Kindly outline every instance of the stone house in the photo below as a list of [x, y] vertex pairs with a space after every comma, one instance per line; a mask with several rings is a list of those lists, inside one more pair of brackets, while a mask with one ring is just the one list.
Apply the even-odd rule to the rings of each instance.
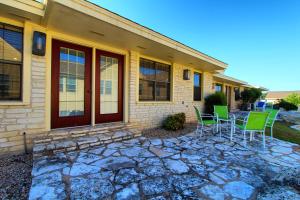
[[24, 151], [24, 133], [26, 133], [25, 143], [31, 148], [33, 139], [58, 129], [62, 132], [69, 127], [94, 127], [99, 124], [117, 122], [134, 123], [144, 128], [159, 126], [162, 120], [168, 115], [185, 111], [188, 122], [195, 121], [193, 105], [203, 109], [205, 96], [211, 94], [221, 85], [230, 103], [231, 109], [236, 109], [239, 101], [235, 97], [246, 83], [242, 81], [223, 75], [227, 64], [170, 38], [91, 3], [83, 0], [50, 0], [46, 1], [10, 0], [0, 2], [0, 154]]

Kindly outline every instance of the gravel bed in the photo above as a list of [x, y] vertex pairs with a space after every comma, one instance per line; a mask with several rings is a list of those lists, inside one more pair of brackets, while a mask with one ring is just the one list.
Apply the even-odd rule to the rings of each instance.
[[176, 137], [188, 134], [196, 130], [197, 123], [186, 123], [184, 129], [179, 130], [175, 131], [171, 131], [165, 130], [164, 129], [160, 127], [156, 128], [146, 129], [142, 131], [142, 135], [145, 137], [150, 138], [169, 138]]
[[16, 199], [20, 200], [27, 199], [31, 184], [32, 154], [24, 154], [22, 155], [17, 155], [4, 157], [0, 157], [0, 199]]

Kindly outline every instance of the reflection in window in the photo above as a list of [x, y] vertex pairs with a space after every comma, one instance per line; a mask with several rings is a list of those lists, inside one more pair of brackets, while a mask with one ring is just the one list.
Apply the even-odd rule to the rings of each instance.
[[152, 61], [144, 59], [141, 59], [140, 62], [139, 88], [139, 100], [142, 101], [169, 101], [170, 99], [170, 75], [171, 71], [170, 66], [165, 64]]
[[118, 59], [113, 57], [101, 56], [100, 59], [100, 114], [108, 114], [117, 113], [118, 111], [118, 84], [119, 84], [118, 80], [119, 66]]
[[84, 115], [84, 84], [85, 62], [85, 56], [84, 52], [72, 49], [64, 48], [60, 48], [60, 81], [59, 85], [60, 89], [59, 98], [59, 117], [70, 116], [79, 116]]
[[218, 92], [222, 92], [223, 90], [223, 85], [221, 84], [216, 83], [215, 86], [215, 91]]
[[67, 79], [67, 92], [76, 92], [76, 80], [75, 76], [69, 76]]
[[194, 74], [194, 101], [201, 101], [201, 95], [202, 91], [201, 86], [201, 74], [196, 72]]
[[5, 24], [0, 23], [0, 100], [21, 100], [21, 74], [22, 68], [23, 46], [23, 29]]

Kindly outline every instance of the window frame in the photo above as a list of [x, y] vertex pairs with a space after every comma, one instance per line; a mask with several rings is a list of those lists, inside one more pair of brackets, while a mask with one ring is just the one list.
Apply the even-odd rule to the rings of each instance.
[[[196, 102], [201, 102], [203, 99], [203, 82], [204, 84], [203, 80], [203, 76], [202, 72], [196, 71], [197, 70], [193, 71], [193, 101]], [[199, 74], [200, 78], [200, 83], [199, 81], [200, 85], [200, 100], [195, 100], [195, 89], [194, 78], [195, 74]]]
[[[2, 61], [0, 58], [0, 63], [3, 64], [11, 64], [20, 66], [20, 96], [19, 98], [5, 99], [0, 99], [0, 105], [4, 104], [5, 105], [6, 105], [8, 101], [8, 104], [12, 102], [21, 102], [24, 100], [23, 87], [24, 87], [23, 83], [24, 77], [23, 79], [24, 71], [24, 66], [25, 40], [25, 27], [14, 25], [0, 21], [0, 25], [4, 28], [2, 29], [5, 30], [5, 26], [12, 27], [18, 30], [20, 30], [20, 33], [22, 33], [22, 52], [21, 61], [11, 61], [3, 59]], [[15, 32], [17, 32], [16, 30]]]
[[[144, 103], [169, 103], [173, 101], [172, 93], [173, 89], [172, 87], [173, 81], [173, 74], [172, 64], [152, 58], [147, 58], [149, 57], [141, 56], [143, 57], [139, 57], [138, 62], [139, 63], [137, 67], [138, 67], [137, 86], [137, 102]], [[156, 76], [157, 67], [156, 63], [166, 65], [169, 67], [169, 81], [167, 82], [161, 81], [157, 81], [155, 77], [155, 80], [142, 79], [140, 76], [141, 60], [145, 60], [148, 61], [153, 62], [153, 63], [155, 67], [155, 76]], [[141, 90], [140, 86], [140, 82], [141, 80], [146, 82], [150, 82], [154, 83], [154, 87], [153, 93], [154, 93], [153, 97], [155, 98], [147, 100], [140, 99], [140, 90]], [[168, 99], [166, 100], [160, 100], [162, 99], [157, 100], [156, 96], [156, 84], [157, 82], [169, 85], [169, 88], [166, 89], [169, 90]]]
[[[215, 86], [214, 92], [224, 92], [224, 84], [220, 83], [214, 83], [214, 88]], [[216, 87], [219, 86], [221, 87], [221, 91], [216, 91]]]

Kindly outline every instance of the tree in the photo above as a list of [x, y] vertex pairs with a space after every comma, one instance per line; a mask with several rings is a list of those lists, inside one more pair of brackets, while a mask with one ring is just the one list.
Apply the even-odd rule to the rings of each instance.
[[296, 93], [293, 93], [291, 94], [287, 97], [285, 99], [286, 101], [293, 104], [297, 106], [300, 105], [300, 95]]
[[250, 105], [251, 104], [253, 103], [261, 97], [262, 93], [263, 92], [259, 89], [255, 88], [249, 88], [251, 89], [246, 89], [242, 92], [241, 93], [241, 97], [242, 101], [241, 108], [243, 110], [247, 110]]
[[251, 88], [249, 89], [245, 89], [241, 94], [241, 96], [243, 103], [247, 104], [248, 103], [253, 103], [261, 97], [262, 93], [260, 89], [255, 88]]

